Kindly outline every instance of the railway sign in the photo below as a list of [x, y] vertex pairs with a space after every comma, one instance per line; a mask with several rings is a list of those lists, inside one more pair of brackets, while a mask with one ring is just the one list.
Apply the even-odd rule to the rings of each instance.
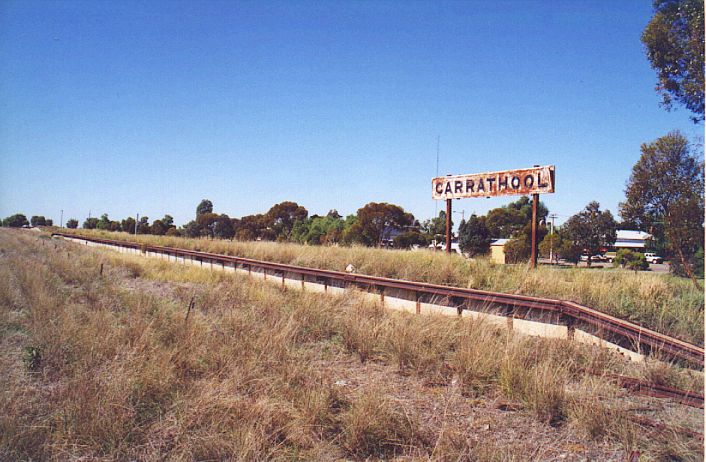
[[527, 195], [554, 192], [554, 165], [550, 166], [536, 167], [515, 170], [441, 177], [432, 179], [432, 197], [436, 200], [455, 199], [477, 197], [490, 197], [512, 195]]
[[546, 166], [535, 165], [531, 168], [485, 173], [438, 177], [432, 179], [432, 198], [436, 200], [446, 200], [446, 251], [451, 253], [451, 226], [452, 200], [456, 199], [476, 197], [491, 197], [511, 195], [532, 195], [532, 229], [530, 266], [535, 269], [537, 262], [537, 207], [540, 193], [554, 193], [555, 169], [554, 165]]

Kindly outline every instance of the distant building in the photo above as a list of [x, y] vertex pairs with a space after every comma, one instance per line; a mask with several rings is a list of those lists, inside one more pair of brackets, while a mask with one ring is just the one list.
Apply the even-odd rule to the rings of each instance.
[[491, 250], [491, 260], [496, 263], [501, 264], [506, 264], [505, 258], [505, 254], [504, 245], [511, 239], [496, 239], [490, 244]]
[[617, 250], [620, 249], [627, 249], [640, 251], [644, 251], [648, 240], [652, 238], [652, 235], [646, 232], [630, 230], [617, 230], [617, 234], [616, 241], [613, 247]]

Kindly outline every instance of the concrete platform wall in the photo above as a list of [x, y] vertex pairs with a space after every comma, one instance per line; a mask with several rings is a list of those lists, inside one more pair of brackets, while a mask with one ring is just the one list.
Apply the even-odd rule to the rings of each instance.
[[[578, 329], [570, 333], [567, 326], [539, 322], [501, 316], [470, 310], [463, 310], [461, 316], [481, 319], [489, 324], [500, 327], [507, 328], [524, 335], [552, 338], [569, 338], [582, 343], [591, 344], [615, 350], [619, 352], [629, 359], [637, 362], [644, 361], [645, 356], [641, 354], [611, 343], [598, 337]], [[155, 258], [165, 259], [174, 263], [197, 266], [205, 269], [225, 271], [260, 280], [265, 280], [270, 283], [286, 288], [339, 295], [346, 293], [346, 289], [339, 287], [334, 287], [308, 281], [303, 282], [300, 278], [285, 277], [268, 274], [258, 271], [224, 266], [218, 263], [208, 262], [203, 262], [189, 258], [169, 256], [158, 252], [141, 252], [140, 250], [90, 242], [79, 238], [63, 238], [76, 243], [93, 247], [103, 247], [123, 253], [134, 254]], [[419, 314], [439, 314], [449, 316], [459, 316], [457, 308], [431, 303], [419, 303], [419, 308], [416, 301], [387, 296], [381, 297], [380, 293], [361, 292], [368, 300], [380, 302], [387, 308], [414, 313], [419, 309]]]

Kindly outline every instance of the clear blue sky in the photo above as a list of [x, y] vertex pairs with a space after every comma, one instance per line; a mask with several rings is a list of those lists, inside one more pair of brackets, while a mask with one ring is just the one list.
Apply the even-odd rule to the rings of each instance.
[[[616, 214], [632, 166], [640, 156], [640, 145], [679, 128], [690, 140], [702, 139], [703, 125], [693, 125], [685, 108], [669, 113], [659, 107], [655, 75], [644, 54], [639, 36], [652, 14], [650, 1], [625, 1], [321, 2], [146, 1], [34, 2], [24, 0], [0, 2], [0, 217], [19, 212], [59, 219], [60, 212], [83, 221], [91, 210], [94, 217], [106, 212], [116, 220], [137, 213], [156, 219], [169, 212], [179, 225], [192, 218], [202, 197], [213, 201], [216, 212], [239, 216], [266, 211], [274, 203], [290, 199], [321, 215], [333, 208], [346, 215], [371, 201], [397, 203], [424, 220], [435, 213], [430, 180], [436, 173], [437, 135], [440, 139], [440, 173], [462, 174], [555, 163], [558, 192], [541, 198], [562, 221], [594, 199]], [[483, 213], [513, 198], [455, 200], [454, 209]]]

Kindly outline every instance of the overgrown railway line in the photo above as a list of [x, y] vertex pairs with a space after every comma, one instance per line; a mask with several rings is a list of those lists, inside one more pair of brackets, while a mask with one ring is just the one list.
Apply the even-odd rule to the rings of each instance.
[[692, 368], [704, 369], [704, 349], [679, 339], [654, 331], [585, 306], [568, 301], [522, 295], [501, 293], [328, 270], [304, 267], [185, 249], [90, 237], [77, 234], [55, 233], [51, 235], [71, 239], [78, 239], [85, 242], [119, 247], [141, 253], [154, 253], [185, 262], [222, 266], [229, 269], [261, 273], [264, 278], [281, 278], [282, 284], [286, 281], [300, 281], [303, 288], [307, 283], [323, 285], [324, 290], [355, 288], [379, 295], [384, 302], [386, 297], [404, 301], [413, 306], [417, 313], [421, 312], [422, 305], [433, 305], [456, 309], [459, 315], [465, 312], [481, 313], [506, 319], [509, 326], [514, 322], [541, 323], [547, 325], [565, 328], [567, 337], [572, 338], [578, 333], [603, 340], [619, 347], [624, 351], [641, 355], [650, 354], [663, 358], [677, 361]]

